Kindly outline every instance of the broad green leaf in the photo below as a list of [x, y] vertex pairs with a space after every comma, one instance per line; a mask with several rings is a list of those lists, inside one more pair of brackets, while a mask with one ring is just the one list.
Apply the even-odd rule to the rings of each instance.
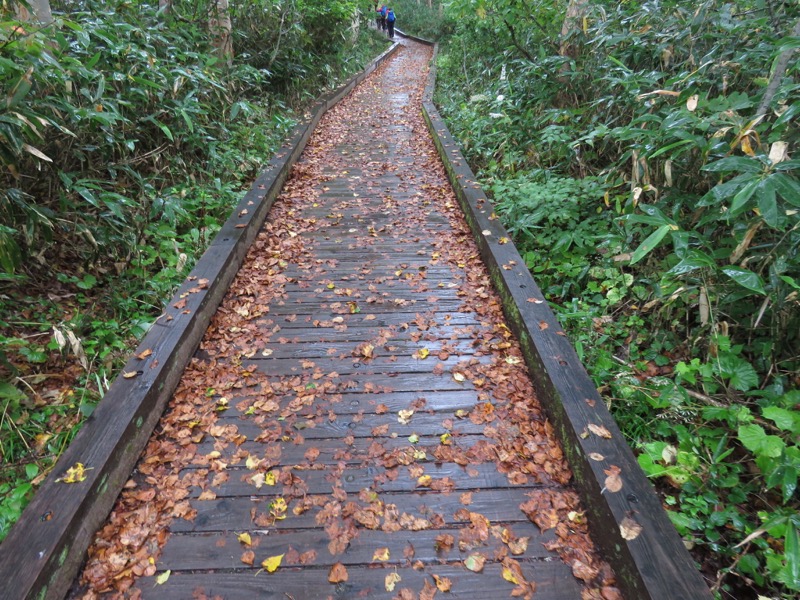
[[759, 182], [756, 190], [756, 194], [759, 210], [764, 221], [772, 228], [777, 228], [779, 223], [779, 214], [776, 196], [776, 191], [773, 178], [769, 177]]
[[742, 287], [763, 295], [766, 295], [762, 279], [759, 275], [747, 269], [736, 266], [723, 267], [722, 272], [724, 273]]
[[800, 589], [800, 535], [797, 530], [793, 521], [790, 520], [787, 527], [785, 541], [784, 545], [785, 549], [786, 567], [786, 584], [792, 589], [796, 590]]
[[768, 179], [772, 181], [774, 187], [777, 192], [784, 201], [796, 207], [800, 207], [800, 183], [794, 178], [784, 173], [773, 173]]
[[752, 365], [741, 357], [730, 354], [722, 354], [718, 360], [718, 369], [721, 376], [728, 380], [731, 386], [740, 391], [748, 391], [757, 387], [759, 382], [758, 376]]
[[776, 406], [769, 406], [763, 409], [763, 416], [772, 421], [782, 430], [794, 433], [800, 433], [800, 415], [797, 411], [793, 412]]
[[736, 216], [746, 209], [750, 200], [759, 184], [759, 180], [753, 180], [746, 184], [734, 197], [728, 212], [728, 217], [732, 218]]
[[743, 445], [757, 457], [767, 456], [765, 457], [775, 458], [779, 457], [786, 445], [780, 437], [773, 435], [767, 435], [761, 426], [754, 424], [740, 426], [738, 430], [738, 436]]
[[672, 228], [670, 225], [663, 225], [650, 234], [634, 252], [631, 259], [631, 264], [634, 264], [643, 258], [653, 250], [661, 241]]
[[735, 171], [747, 173], [758, 173], [763, 170], [763, 166], [757, 159], [746, 157], [738, 157], [730, 156], [705, 165], [702, 168], [703, 171], [712, 172], [733, 172]]

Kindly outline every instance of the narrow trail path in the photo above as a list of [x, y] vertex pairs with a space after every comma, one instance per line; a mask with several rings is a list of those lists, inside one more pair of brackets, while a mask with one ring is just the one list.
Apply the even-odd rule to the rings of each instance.
[[71, 597], [178, 598], [470, 598], [534, 597], [538, 599], [619, 598], [610, 568], [595, 554], [567, 463], [539, 406], [517, 344], [511, 335], [419, 112], [431, 49], [405, 40], [404, 47], [323, 118], [214, 319], [132, 477], [89, 552], [88, 563]]

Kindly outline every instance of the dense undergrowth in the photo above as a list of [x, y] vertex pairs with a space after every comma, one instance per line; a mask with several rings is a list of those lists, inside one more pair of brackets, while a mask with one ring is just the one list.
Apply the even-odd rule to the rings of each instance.
[[[658, 486], [673, 521], [717, 594], [722, 598], [795, 597], [800, 588], [800, 504], [797, 491], [800, 454], [800, 163], [797, 159], [800, 105], [797, 52], [800, 12], [797, 3], [766, 0], [688, 3], [675, 1], [571, 2], [579, 15], [564, 26], [567, 2], [496, 0], [455, 0], [433, 11], [405, 0], [395, 3], [399, 27], [440, 39], [436, 100], [523, 255], [648, 474]], [[781, 55], [789, 52], [786, 71], [780, 72]], [[417, 31], [408, 11], [423, 25]]]
[[169, 12], [158, 12], [158, 3], [78, 1], [52, 3], [55, 22], [48, 26], [22, 21], [5, 5], [0, 31], [0, 72], [6, 99], [0, 110], [0, 159], [4, 166], [0, 194], [0, 541], [35, 489], [107, 388], [125, 356], [161, 312], [163, 304], [191, 268], [254, 177], [279, 146], [308, 101], [358, 69], [385, 47], [387, 41], [365, 27], [369, 15], [361, 15], [355, 2], [252, 2], [232, 9], [234, 58], [231, 65], [218, 57], [207, 23], [213, 3], [173, 1]]

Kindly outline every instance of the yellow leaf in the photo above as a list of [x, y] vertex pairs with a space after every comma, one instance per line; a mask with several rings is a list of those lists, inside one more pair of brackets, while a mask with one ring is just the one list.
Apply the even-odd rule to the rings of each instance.
[[267, 473], [265, 477], [264, 483], [268, 485], [273, 486], [276, 484], [277, 480], [277, 476], [278, 472], [276, 470], [272, 470]]
[[250, 534], [246, 532], [240, 534], [238, 534], [237, 538], [239, 542], [249, 546], [252, 542]]
[[161, 585], [167, 582], [171, 574], [171, 570], [167, 570], [157, 576], [155, 580], [157, 585]]
[[375, 550], [372, 560], [375, 561], [388, 561], [390, 558], [390, 553], [388, 547], [382, 547], [384, 548], [379, 548]]
[[514, 574], [508, 567], [504, 566], [502, 570], [502, 576], [505, 580], [510, 582], [514, 584], [519, 584], [518, 580]]
[[420, 487], [428, 487], [430, 486], [432, 481], [432, 477], [429, 475], [423, 475], [418, 478], [417, 482], [417, 486]]
[[401, 577], [398, 573], [394, 572], [386, 575], [385, 580], [385, 587], [386, 591], [390, 592], [394, 591], [396, 584], [401, 581]]
[[272, 556], [262, 561], [261, 565], [266, 571], [270, 573], [275, 572], [280, 565], [285, 554], [280, 555]]
[[418, 350], [417, 349], [416, 356], [420, 359], [424, 359], [428, 357], [429, 355], [429, 350], [426, 348], [422, 348]]
[[86, 478], [86, 471], [91, 470], [91, 468], [87, 469], [82, 463], [78, 462], [67, 470], [64, 476], [56, 480], [56, 481], [70, 484], [84, 481]]
[[335, 284], [331, 283], [330, 282], [327, 286], [328, 289], [333, 289], [335, 288]]
[[253, 470], [259, 467], [261, 461], [257, 458], [250, 454], [246, 461], [246, 469]]
[[415, 449], [413, 455], [415, 460], [427, 460], [427, 456], [425, 450]]
[[146, 349], [139, 354], [135, 355], [137, 359], [143, 360], [153, 354], [152, 349]]
[[452, 584], [450, 579], [446, 577], [440, 577], [436, 574], [432, 574], [434, 579], [437, 587], [440, 591], [445, 592], [450, 592]]
[[129, 372], [123, 372], [123, 378], [130, 379], [136, 377], [138, 373], [135, 371], [131, 371]]
[[440, 438], [441, 444], [446, 446], [452, 444], [451, 437], [452, 437], [450, 433], [445, 433], [440, 436]]
[[417, 444], [419, 441], [419, 436], [416, 434], [412, 434], [408, 439], [409, 443], [413, 444]]

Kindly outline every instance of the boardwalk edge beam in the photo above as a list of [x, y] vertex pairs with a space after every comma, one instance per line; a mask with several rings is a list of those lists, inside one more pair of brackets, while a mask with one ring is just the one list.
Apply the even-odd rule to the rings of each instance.
[[[641, 600], [699, 600], [712, 598], [707, 585], [626, 442], [513, 243], [503, 243], [511, 237], [494, 214], [493, 209], [432, 101], [435, 79], [435, 50], [429, 81], [423, 100], [424, 117], [474, 238], [502, 301], [503, 309], [520, 343], [540, 400], [555, 426], [574, 475], [574, 484], [589, 515], [593, 538], [617, 575], [617, 583], [626, 598]], [[619, 492], [610, 492], [605, 485], [608, 469], [620, 468], [623, 487]]]
[[[54, 467], [0, 547], [0, 577], [4, 600], [39, 599], [59, 599], [66, 595], [85, 559], [85, 554], [98, 528], [103, 524], [147, 443], [188, 364], [290, 172], [323, 114], [337, 103], [397, 50], [398, 44], [393, 45], [335, 91], [322, 96], [312, 107], [306, 120], [297, 127], [243, 197], [195, 267], [144, 338], [122, 371], [129, 375], [117, 377], [93, 413]], [[86, 468], [84, 481], [68, 484], [57, 480], [75, 463], [82, 463]], [[136, 358], [147, 350], [153, 353], [143, 359]]]

